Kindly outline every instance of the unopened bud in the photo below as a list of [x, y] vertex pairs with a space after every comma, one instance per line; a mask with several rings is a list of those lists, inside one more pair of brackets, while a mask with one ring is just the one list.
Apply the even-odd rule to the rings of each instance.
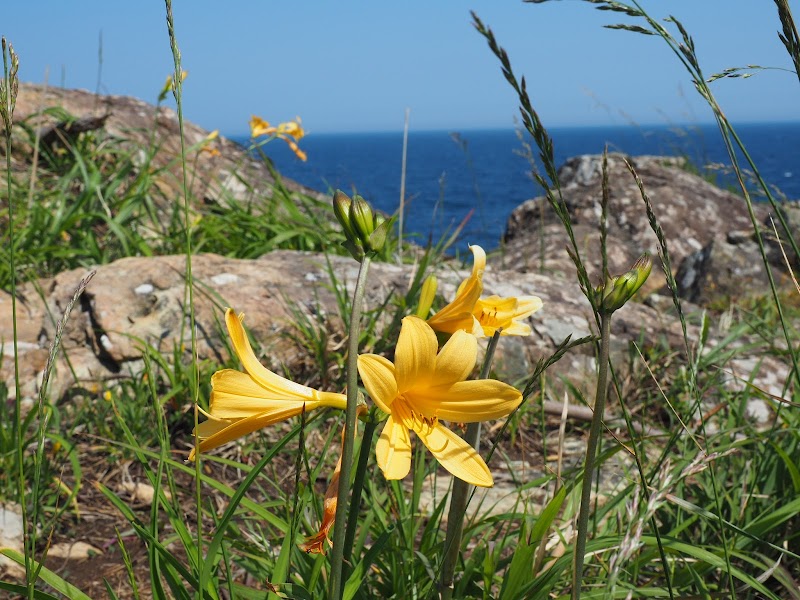
[[350, 208], [350, 221], [360, 238], [363, 244], [367, 244], [370, 237], [375, 228], [374, 215], [369, 203], [360, 196], [356, 194], [353, 198]]
[[434, 275], [430, 275], [425, 281], [422, 286], [419, 303], [416, 314], [421, 319], [426, 320], [428, 316], [434, 300], [438, 285], [437, 279]]
[[599, 302], [599, 308], [609, 314], [621, 308], [640, 288], [650, 275], [652, 268], [652, 260], [649, 254], [645, 254], [636, 261], [629, 271], [620, 276], [613, 278], [608, 278], [604, 285], [600, 286], [596, 290]]
[[361, 262], [364, 256], [364, 251], [362, 243], [354, 227], [350, 216], [351, 212], [352, 200], [342, 191], [336, 190], [333, 197], [333, 207], [334, 213], [342, 228], [345, 236], [345, 240], [342, 244], [353, 257], [357, 261]]

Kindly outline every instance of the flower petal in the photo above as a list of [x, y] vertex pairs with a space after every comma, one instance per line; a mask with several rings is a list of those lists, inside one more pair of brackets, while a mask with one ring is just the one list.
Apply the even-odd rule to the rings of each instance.
[[450, 386], [431, 387], [426, 390], [415, 390], [407, 400], [417, 411], [427, 417], [433, 417], [456, 422], [477, 422], [500, 418], [511, 413], [522, 401], [522, 394], [514, 387], [499, 381], [488, 379], [457, 382]]
[[433, 330], [425, 321], [414, 316], [408, 316], [403, 319], [395, 354], [395, 370], [398, 392], [402, 394], [414, 386], [424, 386], [429, 384], [435, 368], [438, 345], [437, 339]]
[[381, 356], [373, 354], [367, 354], [358, 356], [358, 370], [367, 392], [380, 409], [387, 413], [391, 413], [391, 405], [398, 394], [394, 365], [387, 359]]
[[463, 282], [455, 298], [440, 310], [427, 321], [430, 326], [436, 330], [447, 333], [452, 333], [458, 330], [473, 331], [475, 320], [473, 313], [473, 309], [483, 290], [482, 282], [478, 279], [471, 277]]
[[456, 382], [463, 381], [471, 373], [475, 366], [477, 355], [477, 340], [475, 336], [463, 331], [456, 331], [445, 344], [437, 356], [435, 366], [435, 370], [430, 386], [450, 385]]
[[376, 446], [376, 460], [386, 479], [393, 480], [402, 479], [410, 472], [411, 456], [411, 447], [409, 431], [406, 426], [396, 420], [390, 415], [383, 429]]
[[542, 308], [543, 304], [542, 300], [536, 296], [522, 296], [517, 298], [518, 305], [517, 306], [517, 313], [516, 318], [526, 317]]
[[530, 327], [521, 321], [542, 307], [542, 300], [534, 296], [510, 297], [502, 298], [496, 295], [477, 300], [473, 313], [481, 325], [486, 336], [492, 336], [497, 328], [502, 328], [501, 335], [529, 335], [531, 331]]
[[242, 317], [237, 316], [233, 309], [227, 308], [225, 316], [226, 324], [236, 353], [246, 371], [256, 382], [267, 390], [269, 394], [278, 397], [292, 397], [303, 400], [309, 400], [316, 399], [318, 392], [306, 386], [288, 380], [277, 375], [264, 367], [255, 356], [241, 321]]
[[[470, 278], [475, 279], [482, 282], [482, 277], [485, 271], [486, 259], [485, 251], [478, 245], [470, 245], [469, 248], [473, 254], [473, 266]], [[457, 295], [461, 294], [462, 290], [465, 286], [468, 280], [461, 283], [457, 291]]]
[[210, 414], [214, 417], [220, 419], [240, 419], [267, 412], [282, 410], [290, 406], [301, 406], [306, 403], [306, 410], [310, 410], [319, 406], [319, 402], [299, 399], [295, 397], [266, 397], [270, 392], [254, 381], [250, 375], [235, 370], [227, 369], [216, 372], [211, 379], [212, 391], [210, 401]]
[[[264, 427], [283, 421], [300, 414], [303, 410], [303, 404], [293, 405], [279, 411], [257, 414], [247, 418], [233, 421], [227, 426], [220, 430], [218, 421], [207, 421], [199, 425], [197, 431], [198, 437], [203, 437], [207, 434], [212, 434], [201, 441], [195, 451], [204, 452], [213, 449]], [[194, 459], [195, 449], [190, 455], [190, 460]]]
[[485, 267], [486, 258], [485, 253], [480, 246], [474, 245], [469, 247], [473, 253], [474, 261], [471, 275], [461, 283], [453, 300], [428, 320], [429, 325], [436, 330], [445, 333], [453, 333], [459, 330], [463, 330], [482, 337], [484, 332], [472, 314], [476, 303], [479, 299], [483, 290], [482, 278]]
[[303, 405], [298, 406], [288, 406], [282, 410], [254, 415], [245, 419], [239, 419], [220, 429], [221, 424], [226, 422], [214, 419], [201, 423], [197, 427], [197, 437], [202, 439], [199, 445], [189, 454], [189, 460], [194, 460], [196, 452], [206, 452], [267, 426], [275, 424], [300, 414], [303, 410]]
[[493, 478], [486, 464], [474, 448], [453, 432], [438, 423], [432, 427], [422, 424], [418, 430], [415, 426], [415, 431], [429, 451], [437, 458], [441, 465], [453, 475], [473, 485], [484, 487], [493, 487]]

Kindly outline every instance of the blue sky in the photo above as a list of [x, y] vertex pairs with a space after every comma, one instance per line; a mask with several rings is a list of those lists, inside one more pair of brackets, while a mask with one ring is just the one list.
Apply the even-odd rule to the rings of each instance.
[[[535, 5], [513, 0], [445, 0], [367, 1], [278, 0], [244, 1], [174, 0], [176, 30], [188, 78], [184, 85], [186, 117], [204, 127], [232, 135], [246, 133], [249, 116], [254, 113], [274, 122], [300, 115], [309, 132], [400, 130], [406, 107], [411, 109], [411, 128], [416, 130], [512, 127], [517, 114], [516, 99], [482, 37], [472, 28], [469, 10], [474, 9], [508, 51], [516, 72], [526, 75], [533, 100], [546, 126], [709, 122], [713, 116], [696, 94], [685, 72], [663, 42], [656, 38], [602, 28], [620, 17], [575, 0]], [[47, 71], [50, 84], [94, 90], [98, 87], [99, 41], [102, 34], [102, 63], [99, 89], [104, 93], [133, 95], [153, 102], [172, 66], [163, 1], [28, 0], [7, 3], [0, 29], [20, 55], [22, 80], [42, 82]], [[772, 0], [654, 0], [641, 2], [656, 17], [677, 16], [693, 36], [707, 76], [728, 67], [751, 64], [787, 68], [791, 64], [776, 34], [780, 27]], [[793, 74], [776, 70], [762, 72], [752, 78], [719, 81], [713, 85], [725, 112], [734, 122], [798, 120], [798, 79]], [[791, 6], [800, 18], [800, 8], [794, 0]]]

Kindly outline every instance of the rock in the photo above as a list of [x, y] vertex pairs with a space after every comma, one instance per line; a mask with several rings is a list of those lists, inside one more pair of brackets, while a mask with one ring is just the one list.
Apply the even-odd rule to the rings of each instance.
[[[743, 198], [720, 189], [681, 167], [681, 159], [664, 157], [626, 157], [635, 168], [653, 205], [656, 216], [665, 234], [674, 269], [686, 258], [701, 250], [713, 240], [732, 231], [752, 229]], [[539, 197], [524, 203], [513, 212], [508, 221], [505, 236], [505, 264], [507, 268], [525, 272], [542, 272], [542, 261], [545, 271], [565, 272], [574, 277], [574, 268], [564, 249], [568, 242], [566, 233], [544, 197]], [[647, 251], [657, 256], [657, 240], [650, 227], [638, 187], [624, 163], [624, 155], [611, 153], [608, 158], [609, 199], [608, 224], [609, 268], [614, 275], [627, 270], [640, 254]], [[573, 222], [578, 245], [593, 281], [600, 281], [599, 228], [602, 193], [602, 155], [585, 155], [569, 159], [559, 171], [563, 196]], [[653, 271], [651, 287], [665, 280], [657, 267]], [[766, 207], [757, 204], [756, 211], [760, 221], [766, 217]], [[541, 235], [544, 235], [544, 252], [539, 252], [542, 245]]]
[[[24, 530], [22, 517], [19, 505], [0, 505], [0, 548], [9, 548], [21, 553], [24, 551]], [[0, 555], [0, 575], [4, 572], [13, 577], [24, 577], [25, 573], [24, 567], [4, 556]]]
[[769, 289], [769, 283], [759, 250], [752, 234], [748, 235], [737, 232], [724, 238], [714, 239], [701, 250], [690, 255], [682, 262], [676, 276], [680, 295], [692, 302], [705, 306], [721, 308], [733, 301], [740, 299], [747, 294], [763, 293]]
[[84, 560], [104, 553], [101, 550], [83, 541], [69, 543], [58, 543], [51, 546], [48, 551], [47, 555], [51, 558], [60, 558], [66, 560]]

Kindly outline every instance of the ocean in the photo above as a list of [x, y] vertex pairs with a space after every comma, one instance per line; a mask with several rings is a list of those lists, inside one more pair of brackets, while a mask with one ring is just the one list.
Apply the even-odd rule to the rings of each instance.
[[[488, 250], [498, 247], [509, 214], [521, 203], [543, 193], [531, 177], [529, 160], [524, 156], [523, 142], [534, 144], [527, 134], [520, 138], [515, 130], [473, 130], [457, 132], [442, 131], [410, 132], [408, 137], [405, 232], [424, 245], [431, 238], [435, 240], [469, 216], [461, 237], [465, 243], [478, 243]], [[310, 134], [301, 141], [301, 146], [308, 155], [307, 163], [300, 162], [279, 139], [264, 147], [282, 175], [321, 191], [341, 189], [349, 194], [356, 191], [380, 209], [391, 215], [399, 205], [403, 132], [373, 133]], [[659, 155], [686, 156], [702, 169], [710, 165], [730, 165], [729, 160], [716, 125], [638, 127], [550, 128], [557, 165], [574, 155], [602, 153], [604, 147], [632, 155]], [[740, 125], [736, 129], [764, 179], [783, 196], [792, 200], [800, 199], [800, 123]], [[726, 186], [736, 183], [724, 169], [716, 169], [719, 185]]]

